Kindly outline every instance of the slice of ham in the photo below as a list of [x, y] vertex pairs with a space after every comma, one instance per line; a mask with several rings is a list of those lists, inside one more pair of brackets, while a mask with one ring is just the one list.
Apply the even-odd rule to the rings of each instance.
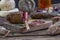
[[60, 21], [55, 23], [49, 27], [48, 32], [51, 34], [59, 34], [60, 32]]

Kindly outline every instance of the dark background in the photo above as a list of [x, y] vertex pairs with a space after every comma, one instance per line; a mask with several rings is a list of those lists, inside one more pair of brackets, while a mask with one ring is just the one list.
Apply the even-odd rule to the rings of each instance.
[[[52, 0], [52, 4], [60, 3], [60, 0]], [[19, 0], [15, 0], [16, 4], [16, 7], [18, 7], [18, 4]], [[36, 2], [36, 7], [37, 5], [37, 0], [33, 0]]]

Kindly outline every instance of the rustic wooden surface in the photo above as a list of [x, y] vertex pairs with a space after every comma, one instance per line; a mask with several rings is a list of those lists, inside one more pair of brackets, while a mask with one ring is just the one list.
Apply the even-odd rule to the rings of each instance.
[[[46, 34], [50, 34], [46, 31], [48, 30], [37, 30], [39, 31], [35, 31], [22, 34], [17, 34], [11, 35], [5, 38], [0, 38], [0, 40], [60, 40], [59, 37], [60, 39], [60, 35], [52, 36]], [[5, 20], [6, 21], [5, 19], [3, 18], [1, 19], [4, 19], [4, 20], [2, 20], [0, 19], [1, 22], [0, 23], [1, 25], [3, 22]]]
[[60, 36], [23, 36], [21, 37], [10, 37], [4, 38], [0, 38], [0, 40], [60, 40]]

